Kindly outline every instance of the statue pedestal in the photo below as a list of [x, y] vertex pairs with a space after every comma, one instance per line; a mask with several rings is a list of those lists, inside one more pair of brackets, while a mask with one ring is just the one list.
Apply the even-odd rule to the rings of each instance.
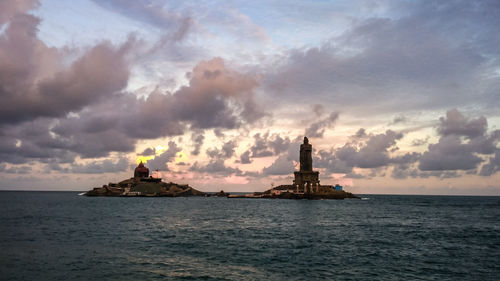
[[305, 193], [309, 193], [314, 192], [319, 190], [320, 181], [319, 180], [319, 172], [317, 171], [295, 171], [294, 174], [295, 178], [294, 180], [294, 184], [297, 193], [301, 192]]

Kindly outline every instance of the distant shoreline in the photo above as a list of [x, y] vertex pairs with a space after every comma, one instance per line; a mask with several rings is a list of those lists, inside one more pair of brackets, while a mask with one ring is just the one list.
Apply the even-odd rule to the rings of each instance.
[[[489, 195], [467, 194], [395, 194], [373, 193], [360, 193], [362, 194], [355, 194], [360, 197], [365, 196], [437, 196], [460, 197], [500, 197], [500, 195]], [[0, 192], [46, 192], [48, 193], [53, 192], [76, 193], [87, 192], [84, 190], [39, 190], [19, 189], [21, 190], [13, 189], [0, 189]], [[228, 192], [234, 194], [243, 194], [255, 192], [256, 191], [249, 191], [245, 192]], [[204, 193], [212, 194], [212, 193], [216, 195], [217, 191], [207, 191]]]

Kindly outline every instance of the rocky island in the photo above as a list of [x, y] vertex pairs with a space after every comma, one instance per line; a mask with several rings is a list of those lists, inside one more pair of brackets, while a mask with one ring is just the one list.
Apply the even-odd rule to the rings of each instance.
[[141, 196], [144, 197], [174, 197], [197, 196], [207, 196], [207, 194], [193, 188], [188, 185], [183, 185], [170, 182], [169, 183], [163, 182], [161, 178], [155, 178], [149, 175], [149, 169], [141, 162], [135, 169], [133, 178], [127, 179], [117, 183], [110, 183], [101, 187], [96, 187], [84, 194], [88, 196], [112, 196], [135, 197]]
[[227, 198], [262, 198], [297, 199], [342, 199], [349, 198], [360, 199], [359, 197], [343, 190], [343, 187], [337, 184], [333, 186], [331, 185], [320, 185], [319, 176], [319, 171], [313, 171], [312, 158], [312, 146], [309, 142], [308, 138], [304, 136], [304, 140], [300, 147], [300, 170], [294, 172], [294, 180], [292, 185], [281, 185], [268, 190], [264, 192], [257, 192], [249, 194], [239, 195], [228, 195]]
[[88, 196], [112, 196], [135, 197], [139, 196], [146, 197], [166, 197], [201, 196], [207, 197], [211, 196], [233, 198], [259, 198], [282, 199], [337, 199], [354, 198], [359, 199], [359, 197], [349, 192], [344, 191], [342, 186], [338, 185], [321, 185], [319, 179], [319, 171], [313, 171], [312, 160], [312, 146], [309, 142], [307, 137], [304, 137], [304, 142], [300, 146], [300, 170], [294, 172], [294, 180], [292, 185], [282, 185], [275, 187], [263, 192], [256, 192], [249, 194], [229, 194], [222, 191], [215, 194], [211, 194], [199, 191], [187, 185], [183, 185], [170, 182], [162, 182], [161, 178], [155, 178], [149, 175], [149, 170], [141, 161], [135, 169], [133, 178], [127, 179], [117, 183], [110, 183], [101, 187], [96, 187], [84, 194]]

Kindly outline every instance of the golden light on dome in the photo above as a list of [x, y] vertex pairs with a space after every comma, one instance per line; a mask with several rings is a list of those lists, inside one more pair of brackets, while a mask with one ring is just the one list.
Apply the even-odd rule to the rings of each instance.
[[151, 156], [137, 156], [136, 160], [136, 164], [139, 164], [140, 162], [145, 163], [147, 163], [147, 161], [153, 159], [154, 157], [154, 155], [149, 155]]

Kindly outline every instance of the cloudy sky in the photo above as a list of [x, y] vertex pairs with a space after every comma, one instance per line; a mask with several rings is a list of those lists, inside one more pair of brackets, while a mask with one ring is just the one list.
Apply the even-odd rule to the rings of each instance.
[[85, 190], [132, 176], [133, 169], [140, 160], [166, 181], [187, 183], [202, 191], [262, 191], [274, 185], [291, 183], [297, 165], [299, 145], [306, 134], [313, 146], [313, 164], [323, 184], [339, 183], [355, 193], [500, 195], [500, 14], [500, 3], [496, 1], [387, 1], [381, 0], [295, 1], [191, 1], [135, 0], [3, 0], [0, 4], [0, 189], [45, 190]]

